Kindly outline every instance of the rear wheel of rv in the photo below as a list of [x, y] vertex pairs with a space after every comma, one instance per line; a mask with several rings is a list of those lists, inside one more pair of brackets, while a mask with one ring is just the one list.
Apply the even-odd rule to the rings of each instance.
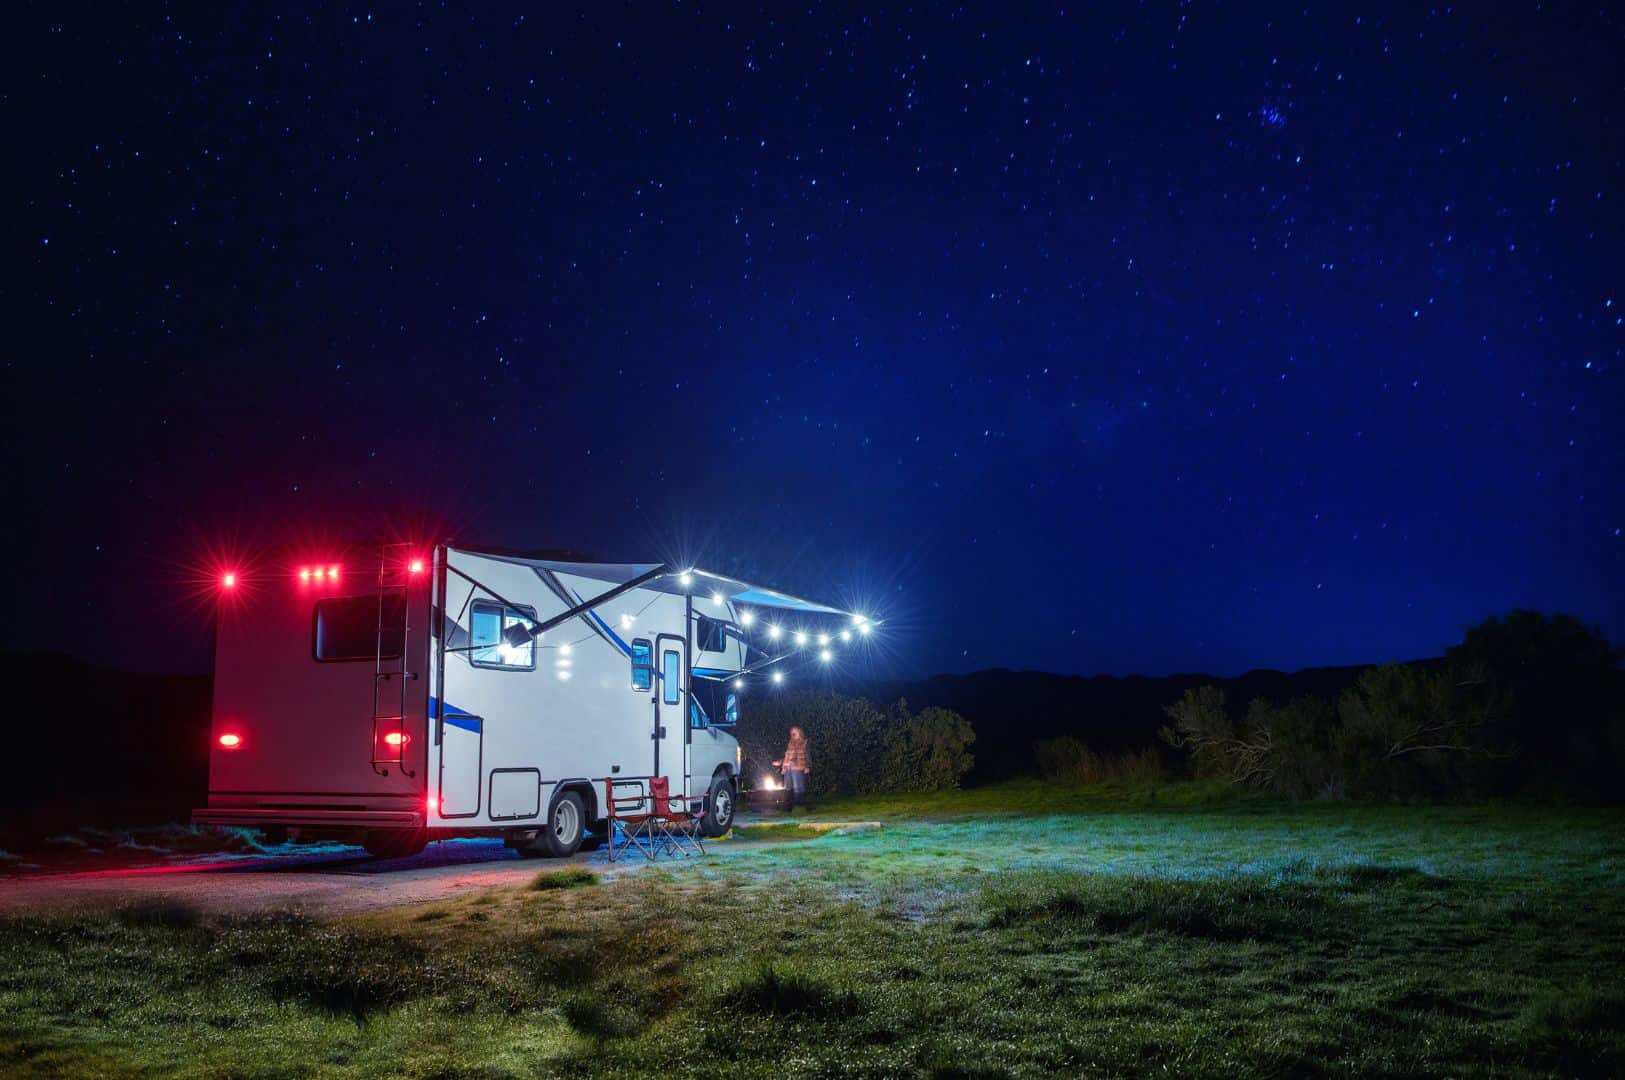
[[713, 780], [706, 803], [706, 809], [701, 825], [703, 835], [707, 837], [720, 837], [730, 830], [734, 821], [737, 799], [736, 789], [732, 780], [723, 774]]
[[366, 831], [361, 844], [370, 855], [379, 858], [401, 858], [413, 856], [423, 851], [427, 843], [427, 832], [422, 829], [375, 829]]
[[584, 836], [586, 815], [581, 797], [576, 792], [566, 791], [555, 801], [548, 825], [542, 831], [542, 838], [547, 854], [553, 857], [566, 857], [573, 854], [580, 848]]

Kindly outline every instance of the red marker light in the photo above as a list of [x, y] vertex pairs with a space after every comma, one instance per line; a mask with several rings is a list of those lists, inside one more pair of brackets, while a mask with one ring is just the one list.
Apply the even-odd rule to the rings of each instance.
[[222, 577], [221, 582], [223, 587], [228, 589], [233, 588], [237, 585], [237, 573], [228, 571]]
[[309, 582], [311, 575], [310, 568], [302, 568], [299, 572], [299, 577], [302, 582]]
[[338, 566], [332, 566], [328, 568], [327, 574], [330, 580], [337, 580], [339, 576], [339, 570]]
[[241, 743], [241, 738], [238, 734], [228, 732], [219, 736], [218, 741], [219, 745], [224, 748], [230, 750], [237, 749]]
[[404, 745], [410, 741], [410, 736], [399, 732], [389, 732], [384, 736], [386, 744], [393, 747], [399, 747]]
[[426, 803], [427, 808], [431, 813], [436, 811], [438, 806], [438, 798], [432, 795], [427, 798]]
[[415, 559], [410, 562], [409, 567], [409, 571], [414, 574], [422, 573], [424, 569], [424, 562], [420, 559]]

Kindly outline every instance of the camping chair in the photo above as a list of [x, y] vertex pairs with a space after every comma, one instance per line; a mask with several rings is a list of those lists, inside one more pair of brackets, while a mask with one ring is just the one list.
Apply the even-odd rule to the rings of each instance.
[[[653, 860], [669, 842], [657, 822], [649, 794], [645, 793], [643, 780], [606, 777], [604, 781], [608, 837], [607, 848], [609, 861], [614, 862], [617, 854], [617, 823], [620, 827], [620, 851], [624, 856], [629, 846], [649, 860]], [[636, 794], [615, 794], [617, 789], [636, 788]]]
[[[669, 793], [668, 777], [652, 777], [649, 783], [655, 828], [664, 839], [667, 850], [674, 854], [705, 854], [700, 826], [704, 813], [704, 796], [683, 797], [673, 800]], [[698, 813], [693, 809], [696, 800], [699, 804]]]

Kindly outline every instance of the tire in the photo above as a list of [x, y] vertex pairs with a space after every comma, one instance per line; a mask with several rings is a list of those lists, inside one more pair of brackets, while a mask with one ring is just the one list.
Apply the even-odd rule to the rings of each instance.
[[422, 852], [427, 845], [427, 832], [422, 829], [393, 829], [389, 830], [367, 830], [361, 844], [369, 854], [376, 858], [407, 858]]
[[701, 834], [709, 838], [721, 837], [732, 828], [737, 808], [737, 789], [733, 780], [725, 775], [718, 775], [712, 782], [706, 802], [706, 810], [701, 822]]
[[548, 855], [557, 858], [569, 857], [581, 847], [585, 834], [586, 816], [580, 795], [568, 790], [554, 801], [547, 825], [540, 831], [542, 843]]

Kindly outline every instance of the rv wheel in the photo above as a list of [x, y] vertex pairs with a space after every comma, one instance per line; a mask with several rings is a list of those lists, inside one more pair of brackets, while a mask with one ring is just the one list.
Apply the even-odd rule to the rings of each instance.
[[737, 800], [736, 789], [732, 780], [720, 774], [713, 780], [707, 800], [706, 811], [701, 823], [702, 834], [707, 837], [719, 837], [728, 832], [734, 821]]
[[363, 837], [362, 845], [368, 853], [377, 858], [403, 858], [415, 855], [423, 851], [427, 843], [427, 832], [422, 829], [393, 829], [389, 830], [368, 830]]
[[554, 857], [566, 857], [575, 853], [581, 845], [584, 834], [585, 816], [582, 800], [578, 794], [566, 791], [555, 801], [548, 825], [542, 831], [542, 839], [548, 854]]

